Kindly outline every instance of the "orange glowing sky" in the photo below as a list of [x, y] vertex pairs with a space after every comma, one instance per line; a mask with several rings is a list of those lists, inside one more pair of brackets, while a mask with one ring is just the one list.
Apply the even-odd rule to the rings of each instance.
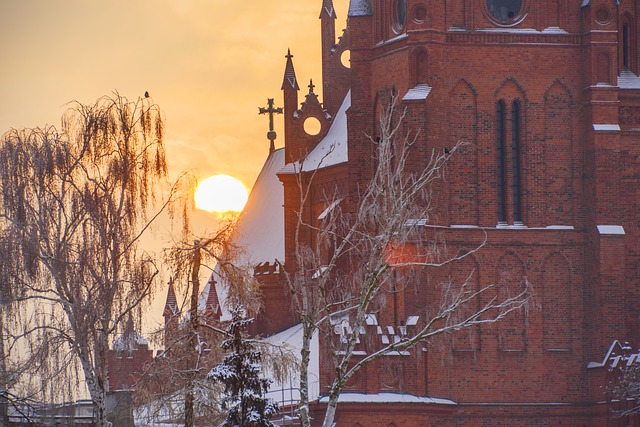
[[[303, 90], [310, 77], [320, 82], [320, 29], [319, 14], [323, 0], [108, 0], [0, 0], [0, 135], [11, 128], [35, 127], [50, 124], [58, 125], [66, 103], [72, 100], [89, 103], [116, 90], [122, 95], [134, 99], [148, 91], [163, 111], [166, 119], [166, 140], [172, 176], [182, 171], [195, 169], [202, 178], [221, 173], [236, 176], [250, 189], [268, 152], [267, 117], [258, 115], [258, 107], [264, 106], [268, 97], [275, 98], [277, 107], [282, 105], [281, 87], [287, 48], [291, 48], [297, 75]], [[348, 0], [333, 0], [337, 12], [336, 35], [345, 27]], [[283, 143], [282, 116], [276, 119], [279, 146]]]

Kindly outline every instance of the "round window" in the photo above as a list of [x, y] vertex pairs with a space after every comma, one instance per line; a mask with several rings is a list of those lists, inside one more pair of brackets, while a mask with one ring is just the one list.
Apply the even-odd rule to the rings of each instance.
[[406, 0], [394, 0], [394, 28], [396, 32], [400, 32], [404, 30], [406, 18]]
[[486, 4], [489, 11], [492, 16], [499, 21], [504, 22], [510, 22], [516, 20], [520, 16], [523, 0], [487, 0]]

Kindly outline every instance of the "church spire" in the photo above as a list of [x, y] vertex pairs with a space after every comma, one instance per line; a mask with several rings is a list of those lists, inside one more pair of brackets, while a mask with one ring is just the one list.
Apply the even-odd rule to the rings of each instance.
[[335, 19], [337, 18], [333, 4], [333, 0], [323, 0], [322, 8], [320, 14], [320, 19], [326, 18]]
[[216, 288], [216, 282], [212, 276], [208, 282], [209, 288], [206, 301], [204, 310], [205, 312], [205, 316], [212, 316], [212, 320], [219, 320], [222, 314], [222, 312]]
[[281, 90], [286, 90], [292, 88], [299, 91], [299, 86], [298, 86], [295, 72], [292, 60], [293, 56], [288, 48], [288, 52], [286, 56], [287, 60], [286, 64], [285, 69], [284, 77], [282, 85]]
[[173, 283], [173, 278], [170, 278], [169, 283], [169, 288], [168, 288], [166, 301], [163, 313], [163, 315], [165, 318], [165, 324], [169, 322], [169, 320], [178, 314], [178, 308], [177, 299], [174, 288]]

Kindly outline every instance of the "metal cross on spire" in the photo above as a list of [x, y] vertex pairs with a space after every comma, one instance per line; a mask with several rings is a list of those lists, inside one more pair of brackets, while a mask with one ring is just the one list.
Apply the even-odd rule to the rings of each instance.
[[259, 107], [259, 114], [269, 114], [269, 130], [267, 133], [267, 137], [270, 141], [270, 154], [275, 150], [275, 146], [274, 141], [277, 136], [276, 132], [274, 130], [274, 119], [273, 121], [274, 114], [283, 114], [283, 107], [274, 108], [274, 98], [268, 98], [267, 107]]

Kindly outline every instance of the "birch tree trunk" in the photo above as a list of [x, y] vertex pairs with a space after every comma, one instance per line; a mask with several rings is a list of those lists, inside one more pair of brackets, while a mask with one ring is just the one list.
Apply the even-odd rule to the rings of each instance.
[[200, 242], [196, 239], [194, 246], [190, 280], [191, 284], [190, 319], [191, 335], [189, 341], [189, 371], [187, 374], [189, 377], [185, 399], [185, 427], [193, 427], [195, 415], [194, 412], [194, 389], [196, 376], [198, 355], [195, 353], [198, 346], [198, 328], [199, 324], [198, 313], [199, 281], [199, 277], [201, 262], [201, 253]]
[[3, 313], [0, 313], [0, 427], [9, 427], [9, 415], [8, 413], [9, 405], [8, 399], [7, 368], [4, 341], [4, 335], [5, 331], [4, 324], [4, 317]]
[[309, 386], [308, 369], [310, 361], [310, 346], [313, 334], [313, 332], [308, 332], [308, 325], [303, 325], [303, 340], [301, 352], [301, 361], [299, 366], [300, 372], [300, 391], [299, 414], [301, 421], [303, 427], [311, 427], [311, 422], [309, 412]]

